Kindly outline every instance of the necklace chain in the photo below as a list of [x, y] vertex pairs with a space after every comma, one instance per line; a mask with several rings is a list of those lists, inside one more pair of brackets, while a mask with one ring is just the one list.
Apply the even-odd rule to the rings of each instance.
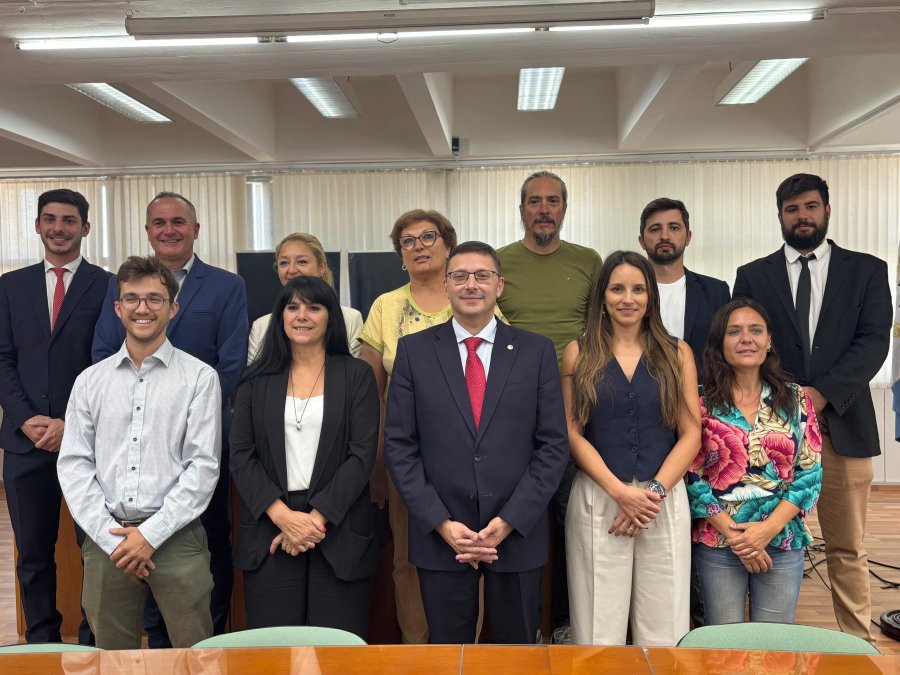
[[323, 362], [322, 366], [317, 376], [308, 396], [305, 401], [299, 417], [297, 415], [296, 396], [292, 395], [295, 393], [292, 380], [292, 367], [289, 376], [289, 380], [292, 396], [291, 395], [297, 431], [300, 430], [302, 425], [302, 420], [306, 409], [323, 371], [324, 371], [325, 363]]

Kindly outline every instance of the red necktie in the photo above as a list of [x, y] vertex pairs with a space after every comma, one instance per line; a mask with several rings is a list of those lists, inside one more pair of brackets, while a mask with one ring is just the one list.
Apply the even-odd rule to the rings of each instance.
[[57, 275], [57, 281], [54, 292], [51, 319], [51, 332], [54, 329], [65, 295], [64, 273], [69, 270], [61, 267], [55, 267], [50, 269]]
[[486, 383], [486, 378], [483, 364], [476, 352], [477, 347], [483, 342], [483, 338], [473, 337], [463, 339], [468, 351], [465, 367], [465, 378], [473, 414], [476, 431], [479, 426]]

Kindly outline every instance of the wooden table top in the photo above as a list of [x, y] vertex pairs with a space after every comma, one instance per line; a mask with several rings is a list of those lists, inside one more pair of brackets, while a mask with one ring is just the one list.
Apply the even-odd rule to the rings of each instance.
[[19, 673], [31, 675], [131, 673], [177, 675], [208, 675], [304, 673], [323, 675], [354, 673], [386, 673], [401, 675], [512, 675], [603, 673], [630, 675], [706, 673], [710, 674], [753, 675], [818, 674], [856, 675], [900, 673], [900, 656], [860, 656], [772, 652], [626, 647], [447, 645], [429, 646], [391, 645], [360, 647], [321, 647], [229, 649], [176, 649], [63, 653], [55, 654], [0, 654], [0, 673]]

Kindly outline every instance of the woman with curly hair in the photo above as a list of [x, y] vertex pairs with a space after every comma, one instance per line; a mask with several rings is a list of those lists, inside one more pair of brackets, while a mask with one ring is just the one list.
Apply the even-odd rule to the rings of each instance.
[[789, 381], [772, 346], [770, 321], [763, 307], [749, 299], [738, 299], [722, 307], [714, 317], [704, 355], [701, 376], [704, 392], [701, 408], [703, 445], [688, 474], [688, 490], [694, 524], [694, 561], [699, 575], [708, 625], [744, 622], [747, 593], [750, 597], [750, 621], [793, 623], [803, 572], [803, 548], [813, 541], [803, 518], [816, 503], [821, 485], [821, 439], [814, 409], [802, 387]]
[[568, 345], [563, 356], [562, 377], [571, 452], [579, 469], [572, 487], [566, 517], [566, 547], [573, 643], [603, 645], [625, 644], [629, 621], [634, 644], [646, 646], [673, 646], [689, 629], [690, 517], [683, 477], [700, 444], [700, 422], [695, 361], [689, 346], [667, 334], [661, 319], [656, 279], [647, 259], [637, 253], [617, 250], [604, 261], [595, 295], [590, 304], [583, 338]]

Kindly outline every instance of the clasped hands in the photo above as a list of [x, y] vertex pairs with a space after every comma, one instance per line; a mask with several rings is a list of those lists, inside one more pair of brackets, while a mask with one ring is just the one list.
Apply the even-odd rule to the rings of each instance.
[[272, 541], [269, 550], [271, 556], [280, 548], [290, 555], [295, 556], [312, 549], [326, 537], [326, 520], [323, 515], [314, 508], [310, 513], [290, 510], [281, 516], [276, 524], [281, 531]]
[[468, 564], [477, 570], [480, 563], [490, 564], [498, 559], [497, 550], [500, 544], [512, 532], [513, 526], [497, 515], [479, 533], [471, 530], [464, 524], [458, 521], [446, 520], [435, 529], [455, 552], [457, 561]]
[[756, 522], [740, 523], [733, 522], [729, 524], [729, 530], [736, 533], [733, 537], [727, 537], [727, 541], [732, 551], [741, 561], [749, 573], [761, 573], [768, 572], [772, 567], [772, 561], [765, 547], [771, 542], [772, 537], [764, 520]]
[[607, 533], [617, 536], [637, 537], [659, 514], [661, 509], [660, 503], [665, 498], [648, 489], [624, 484], [622, 491], [614, 497], [620, 509]]
[[21, 431], [31, 440], [35, 448], [49, 452], [59, 452], [64, 429], [64, 420], [57, 418], [53, 418], [42, 415], [35, 415], [24, 422], [20, 427]]
[[132, 574], [141, 579], [149, 576], [151, 570], [156, 568], [150, 557], [155, 553], [154, 547], [149, 544], [137, 527], [120, 527], [108, 529], [111, 534], [125, 537], [124, 541], [119, 544], [110, 556], [110, 560], [114, 562], [117, 568], [128, 574]]

